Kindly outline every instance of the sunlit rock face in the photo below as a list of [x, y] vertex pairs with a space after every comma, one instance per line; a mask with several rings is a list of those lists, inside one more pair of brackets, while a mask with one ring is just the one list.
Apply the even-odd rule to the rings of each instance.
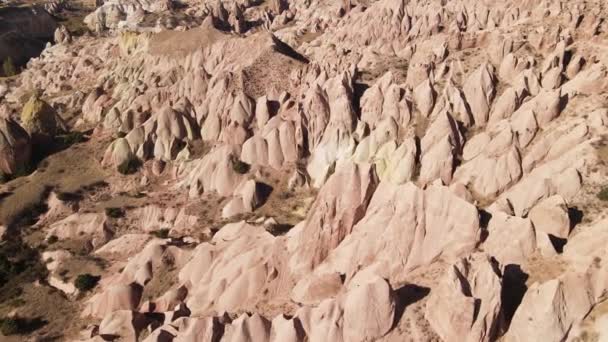
[[[539, 2], [520, 0], [228, 1], [109, 0], [80, 12], [64, 3], [48, 4], [47, 11], [76, 20], [47, 25], [48, 13], [37, 9], [0, 9], [0, 17], [24, 34], [54, 41], [18, 75], [0, 78], [0, 175], [5, 184], [0, 185], [0, 260], [18, 296], [0, 316], [27, 319], [36, 311], [48, 324], [23, 334], [24, 338], [84, 341], [344, 341], [573, 341], [605, 338], [607, 286], [606, 247], [608, 101], [608, 54], [601, 48], [608, 43], [608, 9], [601, 1]], [[0, 53], [18, 53], [8, 44]]]

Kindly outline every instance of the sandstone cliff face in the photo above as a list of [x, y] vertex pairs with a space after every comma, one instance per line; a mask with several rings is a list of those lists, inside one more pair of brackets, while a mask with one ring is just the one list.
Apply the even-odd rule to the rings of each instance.
[[[95, 167], [107, 175], [104, 183], [86, 187], [69, 195], [56, 188], [47, 200], [48, 211], [33, 225], [12, 222], [6, 225], [31, 244], [39, 235], [56, 242], [42, 255], [49, 273], [44, 284], [66, 292], [79, 307], [70, 314], [79, 325], [66, 330], [66, 338], [82, 341], [318, 341], [571, 341], [588, 336], [605, 337], [603, 306], [608, 292], [605, 262], [606, 222], [606, 137], [608, 133], [608, 56], [601, 46], [608, 41], [607, 7], [598, 1], [368, 1], [226, 1], [184, 2], [112, 0], [101, 5], [84, 20], [93, 33], [77, 38], [57, 29], [56, 41], [15, 80], [7, 83], [2, 112], [13, 118], [25, 106], [18, 101], [36, 90], [51, 112], [66, 119], [67, 131], [83, 132], [87, 140], [67, 147], [66, 153], [90, 152]], [[30, 140], [7, 118], [2, 169], [14, 170]], [[61, 275], [61, 269], [75, 265], [102, 277], [93, 291], [79, 293]]]

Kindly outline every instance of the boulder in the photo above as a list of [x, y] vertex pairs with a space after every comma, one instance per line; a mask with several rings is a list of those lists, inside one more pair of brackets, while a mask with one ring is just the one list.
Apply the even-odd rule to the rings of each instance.
[[63, 121], [58, 115], [53, 107], [37, 96], [33, 95], [24, 106], [21, 115], [21, 123], [31, 136], [33, 142], [37, 144], [47, 144], [51, 142], [57, 134], [64, 132], [67, 130]]
[[561, 195], [555, 195], [545, 199], [533, 207], [530, 211], [528, 216], [536, 229], [559, 238], [566, 239], [568, 238], [570, 231], [571, 224], [568, 212], [568, 207], [566, 202]]
[[32, 147], [28, 133], [16, 122], [10, 119], [0, 118], [0, 178], [6, 178], [10, 176], [22, 174], [28, 169], [31, 157], [31, 151]]

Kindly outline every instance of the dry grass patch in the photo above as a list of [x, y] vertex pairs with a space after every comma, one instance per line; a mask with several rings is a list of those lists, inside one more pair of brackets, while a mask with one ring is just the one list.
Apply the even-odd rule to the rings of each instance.
[[84, 144], [74, 145], [64, 150], [49, 156], [38, 164], [38, 170], [29, 176], [15, 179], [0, 187], [0, 195], [2, 202], [0, 209], [0, 224], [11, 225], [21, 215], [30, 211], [33, 207], [44, 201], [50, 189], [65, 192], [76, 192], [84, 187], [102, 183], [108, 174], [100, 167], [95, 155], [100, 154], [96, 150], [97, 144], [89, 142]]

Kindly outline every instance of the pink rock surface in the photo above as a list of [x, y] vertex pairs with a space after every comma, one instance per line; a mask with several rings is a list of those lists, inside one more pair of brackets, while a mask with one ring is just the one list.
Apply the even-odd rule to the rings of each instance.
[[[18, 10], [35, 17], [50, 12], [70, 25], [45, 33], [43, 23], [0, 14], [17, 35], [55, 38], [35, 59], [16, 60], [20, 74], [0, 79], [0, 177], [0, 223], [9, 271], [14, 263], [48, 271], [41, 279], [13, 276], [24, 303], [3, 314], [28, 318], [32, 312], [65, 314], [22, 338], [33, 339], [156, 341], [362, 341], [568, 341], [603, 335], [606, 270], [605, 200], [608, 72], [606, 6], [600, 1], [349, 0], [345, 1], [186, 1], [178, 5], [168, 0], [110, 0], [94, 4], [84, 21], [91, 32], [70, 31], [74, 11], [61, 1]], [[49, 146], [33, 145], [18, 116], [33, 93], [64, 127], [48, 138]], [[8, 55], [18, 51], [0, 31], [1, 74], [11, 71]], [[90, 291], [75, 291], [74, 276], [89, 273], [102, 276]], [[116, 207], [125, 215], [112, 215], [103, 209]], [[21, 245], [33, 253], [21, 260]]]

